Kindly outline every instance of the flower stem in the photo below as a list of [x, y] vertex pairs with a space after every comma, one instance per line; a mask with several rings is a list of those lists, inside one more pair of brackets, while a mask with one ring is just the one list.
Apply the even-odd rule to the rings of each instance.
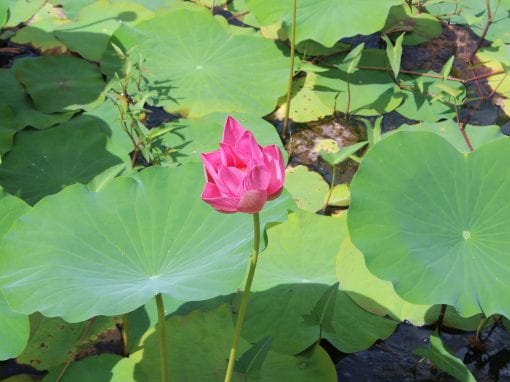
[[123, 350], [123, 355], [128, 357], [129, 353], [129, 339], [128, 332], [129, 320], [129, 316], [127, 313], [123, 315], [122, 320], [122, 330]]
[[296, 0], [292, 0], [292, 23], [290, 45], [290, 65], [288, 85], [287, 91], [286, 106], [284, 122], [282, 132], [282, 138], [285, 138], [287, 134], [289, 117], [291, 100], [292, 94], [292, 86], [294, 74], [295, 43], [296, 29]]
[[165, 314], [163, 299], [161, 293], [158, 293], [155, 297], [156, 301], [158, 316], [158, 323], [157, 330], [159, 335], [160, 353], [160, 362], [161, 378], [161, 382], [168, 382], [168, 367], [167, 358], [166, 337]]
[[259, 213], [254, 213], [253, 218], [254, 236], [253, 247], [249, 270], [244, 289], [238, 315], [228, 363], [227, 370], [225, 376], [225, 382], [231, 382], [233, 371], [237, 350], [238, 342], [239, 340], [246, 311], [247, 303], [256, 267], [258, 258], [260, 238], [260, 228]]

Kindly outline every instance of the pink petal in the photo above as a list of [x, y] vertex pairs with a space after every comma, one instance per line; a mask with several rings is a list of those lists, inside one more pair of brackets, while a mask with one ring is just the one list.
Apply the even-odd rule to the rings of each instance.
[[232, 146], [225, 144], [220, 144], [221, 161], [224, 166], [231, 167], [236, 167], [240, 169], [247, 169], [249, 162], [249, 158], [250, 157], [237, 150]]
[[245, 177], [240, 185], [239, 192], [239, 196], [246, 192], [254, 190], [262, 190], [266, 191], [270, 181], [271, 174], [268, 168], [263, 164], [256, 166], [249, 170]]
[[270, 171], [270, 181], [267, 189], [268, 195], [268, 200], [271, 200], [279, 196], [282, 190], [285, 178], [285, 167], [284, 163], [283, 158], [280, 151], [276, 145], [268, 146], [263, 148], [265, 158], [265, 162], [267, 167]]
[[220, 212], [225, 213], [233, 213], [237, 211], [237, 207], [240, 201], [240, 198], [228, 197], [223, 197], [220, 192], [217, 186], [213, 183], [206, 183], [203, 191], [201, 197], [201, 199], [210, 205], [215, 209]]
[[250, 131], [246, 131], [239, 139], [234, 147], [241, 152], [248, 156], [253, 164], [257, 164], [263, 161], [263, 155], [261, 147], [258, 144], [253, 135]]
[[206, 153], [202, 153], [200, 154], [203, 164], [205, 172], [206, 177], [208, 181], [214, 181], [217, 177], [218, 171], [221, 164], [220, 149], [212, 152]]
[[257, 190], [252, 190], [244, 193], [238, 205], [237, 211], [241, 212], [250, 213], [252, 214], [261, 211], [267, 199], [267, 195], [265, 191]]
[[232, 116], [228, 116], [224, 126], [223, 136], [221, 142], [222, 143], [228, 144], [235, 147], [235, 144], [240, 138], [244, 133], [246, 131], [240, 123], [236, 121]]
[[239, 196], [238, 190], [248, 174], [244, 171], [234, 167], [221, 167], [219, 171], [217, 180], [215, 182], [223, 196]]

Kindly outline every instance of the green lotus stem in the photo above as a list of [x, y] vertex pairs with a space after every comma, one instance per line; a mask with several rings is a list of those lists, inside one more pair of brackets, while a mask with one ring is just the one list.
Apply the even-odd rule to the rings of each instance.
[[336, 165], [333, 165], [332, 168], [332, 178], [327, 198], [325, 203], [324, 204], [323, 208], [323, 212], [325, 212], [329, 204], [332, 194], [335, 181], [336, 169]]
[[254, 238], [252, 254], [248, 273], [244, 288], [240, 307], [236, 323], [235, 331], [232, 343], [227, 369], [225, 376], [225, 382], [231, 382], [234, 366], [238, 344], [245, 316], [248, 299], [257, 263], [258, 257], [260, 238], [260, 228], [259, 213], [255, 213], [253, 216]]
[[123, 348], [123, 352], [125, 356], [129, 356], [129, 338], [128, 334], [129, 318], [127, 313], [123, 315], [122, 320], [122, 332]]
[[285, 138], [286, 134], [287, 134], [289, 117], [291, 100], [292, 90], [292, 86], [294, 74], [295, 43], [296, 29], [296, 0], [292, 0], [292, 26], [291, 30], [290, 51], [290, 64], [289, 77], [287, 91], [286, 106], [284, 122], [282, 132], [282, 138]]
[[160, 358], [161, 380], [163, 382], [168, 382], [168, 363], [166, 341], [165, 311], [164, 306], [163, 299], [161, 293], [158, 293], [155, 297], [156, 301], [158, 316], [158, 324], [157, 329], [159, 337], [160, 351]]

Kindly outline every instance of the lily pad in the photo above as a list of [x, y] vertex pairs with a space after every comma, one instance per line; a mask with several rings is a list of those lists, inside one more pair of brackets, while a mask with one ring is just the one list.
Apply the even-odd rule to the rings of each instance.
[[268, 335], [272, 337], [272, 349], [287, 354], [297, 354], [323, 338], [343, 352], [354, 352], [366, 349], [378, 339], [387, 337], [395, 330], [396, 322], [370, 314], [354, 303], [341, 288], [337, 292], [330, 320], [322, 326], [303, 318], [310, 315], [323, 294], [329, 287], [337, 282], [335, 271], [336, 256], [340, 246], [346, 235], [345, 215], [336, 218], [320, 216], [302, 211], [289, 215], [288, 222], [268, 229], [269, 245], [260, 258], [245, 321], [243, 336], [251, 342], [256, 342]]
[[70, 119], [74, 112], [59, 113], [47, 114], [35, 109], [32, 101], [25, 92], [24, 88], [21, 85], [16, 79], [14, 69], [4, 69], [0, 68], [0, 104], [11, 107], [14, 117], [14, 124], [17, 131], [27, 126], [41, 129], [49, 127], [59, 123], [64, 122]]
[[32, 17], [29, 24], [17, 30], [15, 35], [11, 39], [11, 41], [20, 44], [28, 44], [42, 52], [50, 51], [53, 54], [67, 52], [67, 47], [54, 36], [53, 31], [65, 25], [69, 21], [62, 12], [61, 7], [56, 7], [49, 3], [45, 3]]
[[36, 313], [30, 316], [30, 339], [25, 349], [17, 358], [17, 363], [29, 365], [39, 370], [44, 370], [60, 366], [60, 370], [67, 361], [73, 359], [81, 351], [92, 345], [99, 335], [109, 330], [117, 330], [116, 326], [117, 320], [112, 317], [97, 317], [85, 322], [70, 324], [58, 318], [46, 318]]
[[383, 28], [383, 33], [387, 35], [395, 33], [396, 34], [405, 33], [403, 43], [405, 45], [417, 45], [428, 41], [441, 35], [442, 31], [441, 23], [433, 16], [425, 12], [421, 12], [414, 7], [410, 8], [406, 3], [401, 5], [392, 7], [390, 10], [386, 23]]
[[[346, 238], [342, 244], [337, 259], [337, 276], [350, 298], [367, 311], [382, 316], [387, 315], [396, 320], [409, 322], [416, 326], [420, 326], [437, 322], [441, 309], [441, 305], [422, 305], [409, 303], [401, 298], [395, 291], [391, 282], [379, 279], [368, 270], [365, 264], [363, 255], [352, 243], [350, 238]], [[461, 318], [452, 308], [448, 306], [442, 325], [463, 330], [476, 330], [481, 319], [479, 315], [468, 318]]]
[[[98, 192], [93, 192], [81, 185], [68, 186], [57, 195], [44, 199], [10, 230], [1, 248], [0, 285], [8, 301], [16, 310], [26, 313], [38, 311], [47, 316], [59, 316], [70, 322], [81, 321], [97, 315], [114, 315], [129, 312], [144, 304], [157, 293], [163, 293], [182, 301], [206, 299], [217, 295], [230, 293], [240, 285], [249, 256], [253, 232], [251, 218], [244, 214], [223, 215], [212, 209], [200, 199], [203, 183], [203, 168], [196, 163], [176, 168], [153, 167], [145, 170], [136, 178], [121, 177], [113, 180]], [[267, 222], [285, 220], [287, 213], [287, 198], [282, 197], [268, 203], [261, 216], [263, 227]]]
[[43, 56], [34, 58], [26, 58], [17, 60], [15, 68], [18, 81], [24, 85], [27, 93], [31, 96], [37, 109], [47, 113], [68, 111], [80, 109], [88, 110], [98, 106], [98, 101], [101, 101], [102, 95], [105, 85], [100, 72], [96, 66], [83, 60], [70, 56]]
[[[175, 315], [168, 317], [166, 323], [167, 343], [171, 344], [168, 357], [169, 373], [175, 380], [186, 382], [205, 381], [223, 381], [226, 367], [226, 357], [230, 349], [234, 327], [229, 305], [223, 304], [212, 310], [195, 310], [183, 316]], [[114, 382], [147, 382], [159, 379], [159, 370], [158, 338], [153, 328], [145, 333], [142, 349], [132, 354], [127, 358], [104, 354], [98, 357], [93, 357], [71, 364], [63, 377], [62, 381], [84, 382], [94, 380], [106, 380]], [[269, 351], [258, 375], [252, 372], [245, 373], [235, 372], [232, 380], [236, 382], [255, 381], [269, 382], [282, 381], [312, 382], [319, 380], [327, 382], [337, 381], [335, 368], [328, 355], [322, 348], [317, 347], [299, 356], [284, 355]], [[241, 355], [251, 346], [241, 338], [239, 345]], [[58, 374], [54, 371], [48, 374], [47, 380], [53, 380]]]
[[[194, 118], [215, 112], [238, 112], [261, 116], [270, 113], [276, 105], [276, 99], [286, 92], [288, 73], [288, 61], [273, 43], [255, 35], [233, 35], [225, 22], [213, 16], [203, 8], [197, 6], [163, 13], [148, 21], [138, 24], [136, 28], [120, 27], [114, 37], [125, 50], [132, 49], [130, 56], [136, 58], [141, 54], [146, 61], [146, 68], [150, 73], [150, 88], [159, 92], [159, 104], [170, 111]], [[115, 54], [112, 50], [103, 57], [102, 68], [111, 74], [112, 64], [115, 71]]]
[[12, 146], [13, 142], [13, 137], [17, 130], [16, 125], [15, 117], [13, 111], [11, 107], [7, 105], [2, 105], [0, 108], [0, 156], [1, 156], [10, 150]]
[[[25, 347], [27, 343], [30, 329], [29, 325], [28, 316], [15, 312], [9, 305], [0, 291], [0, 326], [2, 330], [0, 334], [0, 360], [5, 360], [17, 356]], [[0, 240], [1, 240], [17, 218], [29, 210], [29, 206], [21, 200], [0, 190]]]
[[[297, 3], [296, 32], [296, 42], [311, 40], [317, 41], [326, 47], [331, 47], [341, 38], [354, 36], [358, 34], [367, 35], [377, 32], [383, 27], [389, 11], [392, 6], [401, 4], [401, 0], [359, 0], [355, 2], [347, 0], [325, 0], [321, 1], [309, 0], [302, 0]], [[272, 24], [283, 25], [287, 35], [290, 30], [292, 4], [291, 0], [280, 1], [268, 0], [246, 0], [247, 6], [263, 26]]]
[[26, 21], [31, 18], [34, 13], [45, 3], [45, 0], [7, 0], [9, 11], [9, 16], [6, 23], [5, 22], [5, 27], [14, 27], [21, 23]]
[[154, 12], [150, 11], [142, 5], [135, 2], [121, 1], [114, 1], [100, 0], [92, 3], [80, 9], [75, 22], [69, 23], [55, 30], [54, 36], [72, 51], [77, 53], [84, 58], [91, 61], [99, 62], [103, 54], [109, 46], [111, 37], [117, 28], [121, 25], [135, 25], [154, 16]]
[[381, 141], [368, 151], [351, 185], [351, 203], [348, 215], [348, 223], [352, 241], [363, 252], [368, 269], [378, 277], [392, 282], [397, 293], [407, 301], [418, 304], [450, 304], [464, 317], [480, 313], [489, 316], [493, 314], [510, 315], [510, 286], [507, 282], [510, 265], [507, 250], [510, 245], [510, 217], [506, 196], [510, 191], [510, 180], [504, 159], [510, 149], [510, 140], [502, 139], [486, 144], [469, 154], [462, 154], [446, 141], [435, 134], [423, 132], [399, 132]]
[[39, 131], [33, 130], [23, 130], [16, 135], [15, 145], [5, 156], [0, 166], [0, 184], [9, 192], [22, 198], [30, 204], [34, 204], [45, 196], [56, 193], [68, 185], [75, 183], [87, 183], [104, 170], [123, 161], [120, 158], [107, 151], [107, 126], [99, 121], [88, 118], [79, 117], [59, 126]]
[[[402, 100], [403, 95], [399, 88], [395, 86], [390, 74], [384, 70], [386, 66], [386, 54], [383, 50], [369, 49], [364, 49], [360, 60], [359, 67], [375, 67], [383, 70], [375, 70], [363, 69], [350, 74], [338, 69], [332, 69], [326, 72], [318, 73], [314, 89], [323, 103], [331, 110], [345, 112], [349, 103], [349, 113], [366, 116], [384, 114], [398, 107]], [[343, 56], [329, 59], [328, 63], [333, 65], [340, 64], [343, 60]], [[349, 97], [348, 81], [350, 85], [350, 102]]]
[[[289, 117], [295, 122], [304, 122], [315, 121], [332, 114], [335, 111], [331, 107], [324, 104], [316, 91], [314, 90], [317, 74], [312, 72], [308, 72], [305, 77], [301, 77], [294, 80], [292, 86], [292, 96]], [[283, 120], [285, 115], [287, 105], [285, 101], [283, 102], [276, 112], [276, 117]]]
[[[445, 139], [458, 150], [463, 153], [467, 153], [470, 151], [464, 137], [460, 131], [458, 124], [452, 120], [433, 123], [428, 122], [411, 125], [403, 125], [397, 130], [388, 133], [382, 136], [386, 137], [398, 131], [421, 131], [434, 133]], [[467, 124], [465, 128], [465, 132], [470, 142], [475, 150], [485, 144], [501, 139], [508, 139], [501, 131], [500, 126], [494, 125], [480, 126]]]
[[302, 165], [294, 167], [288, 167], [286, 171], [286, 178], [285, 187], [289, 192], [299, 208], [311, 212], [315, 212], [321, 209], [324, 204], [324, 198], [329, 189], [328, 185], [324, 180], [317, 172], [309, 171], [307, 167]]
[[[473, 32], [480, 36], [484, 35], [484, 28], [487, 22], [487, 10], [485, 1], [471, 0], [464, 0], [460, 1], [452, 1], [430, 2], [430, 5], [425, 4], [427, 11], [433, 15], [446, 19], [453, 23], [470, 26]], [[510, 0], [490, 0], [489, 4], [493, 21], [485, 36], [485, 40], [493, 41], [496, 39], [503, 39], [506, 43], [510, 42], [510, 20], [508, 17], [508, 11], [510, 8]]]

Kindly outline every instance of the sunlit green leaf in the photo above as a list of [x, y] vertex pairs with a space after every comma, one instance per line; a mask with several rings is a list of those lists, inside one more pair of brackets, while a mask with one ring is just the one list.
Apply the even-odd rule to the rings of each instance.
[[351, 184], [351, 203], [348, 215], [349, 229], [353, 242], [364, 254], [368, 269], [380, 278], [392, 281], [397, 293], [408, 301], [419, 304], [446, 304], [454, 306], [463, 317], [483, 313], [487, 316], [498, 313], [508, 316], [510, 312], [510, 285], [506, 281], [510, 264], [507, 249], [510, 245], [510, 214], [504, 203], [510, 190], [510, 177], [504, 159], [510, 149], [510, 139], [501, 139], [486, 144], [469, 154], [460, 152], [445, 140], [435, 134], [423, 132], [399, 132], [383, 140], [368, 151]]

